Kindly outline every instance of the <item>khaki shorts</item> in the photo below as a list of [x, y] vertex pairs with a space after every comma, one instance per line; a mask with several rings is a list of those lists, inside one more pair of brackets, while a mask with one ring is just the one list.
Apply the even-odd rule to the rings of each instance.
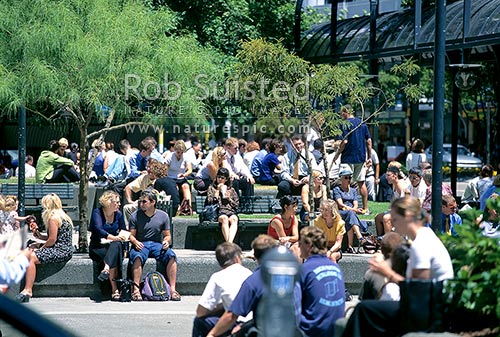
[[367, 169], [365, 163], [360, 163], [358, 164], [348, 164], [351, 169], [353, 173], [352, 183], [353, 182], [360, 182], [365, 181], [366, 177]]

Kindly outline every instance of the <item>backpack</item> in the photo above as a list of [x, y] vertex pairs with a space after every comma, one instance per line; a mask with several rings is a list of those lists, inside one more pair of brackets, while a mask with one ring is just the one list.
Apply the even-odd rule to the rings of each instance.
[[152, 272], [148, 272], [145, 277], [142, 286], [141, 294], [144, 301], [166, 301], [170, 300], [171, 294], [170, 287], [165, 278], [161, 273], [156, 271]]

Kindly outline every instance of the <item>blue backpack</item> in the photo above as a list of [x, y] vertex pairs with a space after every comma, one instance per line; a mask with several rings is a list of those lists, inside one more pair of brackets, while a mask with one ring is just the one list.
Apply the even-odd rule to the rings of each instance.
[[155, 271], [147, 273], [144, 279], [142, 286], [141, 294], [143, 299], [147, 301], [166, 301], [170, 300], [171, 295], [171, 291], [170, 287], [165, 278], [161, 273]]

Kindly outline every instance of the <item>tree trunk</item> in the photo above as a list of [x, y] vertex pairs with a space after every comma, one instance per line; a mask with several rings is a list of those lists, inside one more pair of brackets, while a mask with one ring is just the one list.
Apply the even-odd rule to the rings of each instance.
[[80, 169], [79, 196], [79, 219], [80, 223], [79, 230], [79, 244], [78, 251], [83, 253], [84, 252], [88, 252], [88, 241], [87, 237], [88, 229], [88, 214], [87, 210], [88, 194], [88, 187], [87, 160], [88, 156], [87, 133], [87, 128], [80, 128], [80, 161], [79, 165]]

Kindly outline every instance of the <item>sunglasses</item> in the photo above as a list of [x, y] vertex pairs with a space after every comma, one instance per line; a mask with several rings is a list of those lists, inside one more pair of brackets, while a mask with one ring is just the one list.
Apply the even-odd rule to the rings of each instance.
[[140, 205], [141, 204], [144, 204], [150, 201], [146, 200], [139, 200]]
[[226, 179], [228, 179], [224, 176], [217, 176], [217, 178]]
[[413, 176], [409, 178], [411, 179], [409, 180], [417, 180], [421, 178], [417, 176]]
[[347, 180], [351, 180], [352, 178], [352, 176], [344, 176], [343, 179]]

